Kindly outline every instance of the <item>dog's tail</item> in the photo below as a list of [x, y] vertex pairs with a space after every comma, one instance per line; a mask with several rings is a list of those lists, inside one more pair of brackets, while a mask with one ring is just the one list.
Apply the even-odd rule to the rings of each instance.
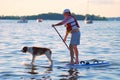
[[50, 49], [50, 55], [52, 55], [52, 51]]

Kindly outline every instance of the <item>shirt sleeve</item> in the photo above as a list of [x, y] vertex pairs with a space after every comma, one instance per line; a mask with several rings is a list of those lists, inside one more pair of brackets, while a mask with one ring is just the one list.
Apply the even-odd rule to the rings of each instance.
[[69, 19], [69, 17], [65, 17], [61, 23], [64, 24], [66, 24]]

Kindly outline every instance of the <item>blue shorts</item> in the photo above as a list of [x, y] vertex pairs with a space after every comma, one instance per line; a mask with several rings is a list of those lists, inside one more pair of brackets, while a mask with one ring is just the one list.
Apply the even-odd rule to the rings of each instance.
[[75, 32], [71, 33], [71, 38], [70, 45], [80, 45], [80, 38], [81, 34], [79, 30], [78, 32]]

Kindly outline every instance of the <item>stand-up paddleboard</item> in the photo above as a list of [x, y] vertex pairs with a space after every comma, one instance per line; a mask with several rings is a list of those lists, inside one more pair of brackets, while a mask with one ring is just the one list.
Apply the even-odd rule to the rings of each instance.
[[103, 60], [92, 59], [90, 60], [86, 60], [82, 61], [81, 60], [79, 64], [68, 64], [65, 66], [70, 67], [95, 67], [99, 66], [97, 67], [105, 66], [109, 66], [111, 64], [107, 61]]

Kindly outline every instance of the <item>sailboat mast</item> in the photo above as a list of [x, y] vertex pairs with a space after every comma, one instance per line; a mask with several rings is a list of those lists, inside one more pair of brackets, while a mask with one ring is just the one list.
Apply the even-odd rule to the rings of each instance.
[[86, 13], [85, 18], [84, 20], [86, 24], [88, 24], [92, 23], [92, 20], [88, 18], [90, 17], [89, 12], [89, 0], [87, 0], [87, 7], [86, 11], [87, 9]]
[[86, 17], [89, 13], [89, 0], [87, 0], [87, 4], [86, 8], [87, 6], [86, 13]]

